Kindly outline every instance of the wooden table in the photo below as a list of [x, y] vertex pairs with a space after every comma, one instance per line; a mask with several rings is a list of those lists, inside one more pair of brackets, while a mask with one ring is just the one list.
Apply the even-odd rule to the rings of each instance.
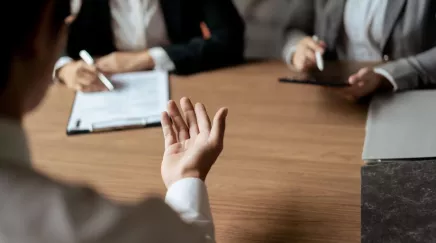
[[[276, 78], [290, 74], [281, 62], [262, 62], [186, 77], [171, 77], [172, 99], [179, 100], [183, 95], [206, 104], [210, 112], [215, 112], [220, 105], [229, 107], [229, 118], [224, 151], [207, 180], [216, 228], [218, 242], [240, 243], [251, 242], [360, 242], [360, 178], [361, 156], [367, 107], [346, 102], [325, 89], [313, 86], [279, 83]], [[37, 168], [50, 175], [65, 181], [91, 184], [110, 198], [130, 202], [138, 200], [147, 193], [165, 194], [165, 189], [160, 177], [160, 166], [163, 149], [163, 140], [160, 128], [155, 128], [69, 137], [64, 134], [74, 94], [62, 87], [52, 87], [43, 106], [26, 120], [31, 147]], [[336, 64], [333, 66], [349, 69], [354, 66]]]

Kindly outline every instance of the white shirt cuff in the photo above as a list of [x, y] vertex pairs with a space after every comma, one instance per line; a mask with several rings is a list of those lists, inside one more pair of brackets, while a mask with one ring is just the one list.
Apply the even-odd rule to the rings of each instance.
[[155, 64], [155, 69], [158, 70], [167, 71], [171, 71], [175, 70], [175, 65], [168, 55], [162, 47], [153, 47], [148, 50], [149, 54], [152, 58]]
[[374, 72], [378, 74], [383, 76], [384, 77], [392, 84], [394, 92], [398, 90], [398, 86], [396, 82], [392, 75], [384, 69], [380, 68], [374, 68]]
[[74, 60], [72, 58], [65, 56], [60, 58], [59, 58], [57, 62], [55, 64], [52, 76], [54, 81], [56, 81], [58, 79], [57, 75], [57, 71], [64, 66], [69, 63], [73, 62]]
[[214, 227], [208, 196], [206, 185], [202, 180], [195, 178], [186, 178], [176, 182], [169, 187], [165, 199], [166, 203], [179, 213], [181, 217], [184, 221], [198, 225], [205, 231], [205, 234], [214, 239]]

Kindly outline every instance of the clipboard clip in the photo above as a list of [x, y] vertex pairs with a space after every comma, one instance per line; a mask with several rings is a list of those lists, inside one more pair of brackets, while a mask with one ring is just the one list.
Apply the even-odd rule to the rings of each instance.
[[92, 132], [101, 132], [115, 130], [120, 130], [138, 128], [147, 127], [147, 125], [154, 123], [156, 123], [160, 121], [160, 117], [159, 116], [157, 121], [155, 117], [150, 117], [146, 118], [131, 118], [123, 119], [108, 121], [93, 123], [90, 126], [89, 131]]
[[148, 117], [134, 118], [126, 118], [108, 121], [95, 122], [90, 125], [88, 124], [81, 127], [82, 121], [80, 120], [76, 121], [75, 128], [67, 129], [67, 135], [74, 135], [92, 133], [108, 132], [122, 130], [150, 127], [160, 126], [161, 122], [160, 115], [153, 115]]

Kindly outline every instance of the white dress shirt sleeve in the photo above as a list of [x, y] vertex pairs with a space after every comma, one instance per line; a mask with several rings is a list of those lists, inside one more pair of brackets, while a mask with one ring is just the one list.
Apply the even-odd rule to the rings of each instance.
[[58, 80], [57, 73], [58, 70], [67, 64], [70, 63], [74, 61], [73, 59], [67, 56], [62, 56], [64, 57], [59, 58], [57, 62], [55, 64], [52, 76], [54, 81]]
[[154, 47], [149, 49], [149, 54], [152, 58], [155, 64], [155, 68], [156, 70], [169, 71], [174, 71], [175, 69], [175, 65], [168, 55], [162, 47]]
[[15, 229], [1, 231], [1, 238], [6, 242], [31, 242], [35, 243], [56, 242], [65, 243], [69, 242], [118, 243], [159, 243], [163, 242], [170, 243], [186, 242], [193, 243], [215, 243], [214, 228], [205, 184], [200, 179], [188, 178], [176, 182], [168, 190], [165, 203], [161, 198], [149, 197], [140, 203], [135, 205], [108, 200], [93, 190], [86, 188], [74, 187], [61, 184], [36, 172], [26, 165], [7, 166], [7, 161], [0, 169], [0, 197], [5, 199], [0, 210], [0, 229]]
[[211, 241], [215, 238], [213, 221], [206, 187], [204, 182], [199, 179], [193, 178], [187, 178], [178, 181], [175, 183], [168, 189], [165, 201], [169, 205], [177, 212], [179, 213], [181, 218], [185, 221], [197, 225], [203, 232], [206, 237]]

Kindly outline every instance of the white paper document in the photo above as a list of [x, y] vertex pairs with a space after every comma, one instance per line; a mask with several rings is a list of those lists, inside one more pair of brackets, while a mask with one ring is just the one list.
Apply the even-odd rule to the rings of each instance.
[[365, 143], [362, 156], [364, 161], [376, 161], [406, 159], [427, 159], [436, 157], [436, 109], [434, 104], [436, 104], [436, 91], [432, 90], [424, 91], [412, 91], [374, 97], [371, 103], [367, 119]]
[[109, 92], [87, 93], [77, 92], [68, 124], [67, 130], [67, 134], [71, 134], [91, 132], [102, 130], [118, 129], [122, 128], [151, 125], [160, 123], [160, 118], [161, 112], [165, 111], [167, 103], [169, 100], [169, 86], [168, 73], [160, 71], [152, 71], [148, 72], [140, 72], [120, 74], [115, 75], [109, 78], [115, 87], [114, 91]]

